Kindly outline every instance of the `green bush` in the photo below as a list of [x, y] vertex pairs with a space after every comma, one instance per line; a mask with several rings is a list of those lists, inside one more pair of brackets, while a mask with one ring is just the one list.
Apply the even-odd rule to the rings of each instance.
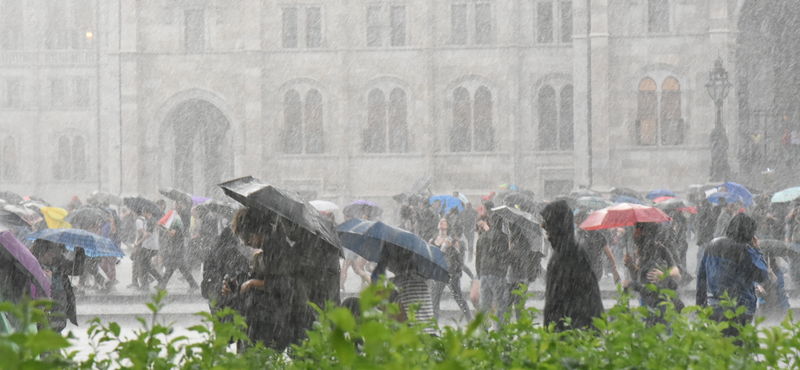
[[[710, 321], [711, 310], [689, 305], [680, 315], [670, 306], [665, 314], [670, 327], [659, 324], [648, 328], [643, 319], [650, 314], [646, 308], [629, 306], [630, 296], [622, 293], [616, 305], [595, 321], [596, 330], [575, 330], [557, 333], [536, 323], [539, 312], [535, 309], [523, 309], [518, 320], [505, 324], [497, 331], [488, 330], [488, 321], [498, 319], [480, 314], [464, 328], [441, 327], [439, 336], [424, 335], [424, 324], [400, 323], [389, 318], [399, 307], [387, 302], [388, 289], [374, 284], [361, 293], [362, 316], [354, 318], [350, 311], [342, 307], [315, 308], [321, 313], [306, 341], [284, 353], [277, 353], [260, 345], [251, 346], [242, 353], [236, 353], [234, 342], [246, 340], [244, 319], [231, 310], [222, 310], [213, 314], [199, 313], [205, 323], [188, 329], [199, 334], [202, 339], [191, 343], [183, 337], [175, 337], [171, 326], [158, 325], [156, 318], [163, 305], [164, 292], [153, 296], [153, 302], [148, 304], [153, 316], [149, 323], [141, 318], [142, 327], [131, 336], [122, 337], [119, 324], [92, 320], [88, 333], [95, 350], [86, 360], [77, 360], [66, 337], [47, 329], [46, 316], [41, 308], [50, 303], [41, 301], [27, 301], [19, 305], [1, 304], [0, 311], [17, 318], [23, 330], [0, 336], [0, 369], [31, 369], [229, 369], [559, 369], [768, 369], [800, 367], [796, 359], [800, 349], [800, 327], [790, 315], [779, 326], [762, 328], [751, 326], [742, 329], [739, 338], [726, 338], [720, 333], [729, 324]], [[228, 315], [233, 320], [221, 320]], [[33, 330], [38, 323], [42, 329]]]

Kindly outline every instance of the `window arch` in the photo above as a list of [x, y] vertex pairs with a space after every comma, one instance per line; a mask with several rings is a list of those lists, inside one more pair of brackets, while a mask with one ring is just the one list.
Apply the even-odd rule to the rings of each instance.
[[484, 151], [494, 151], [493, 102], [492, 91], [488, 87], [480, 85], [475, 91], [473, 98], [466, 87], [457, 87], [453, 92], [453, 122], [450, 134], [450, 151], [455, 152]]
[[72, 170], [73, 168], [72, 177], [73, 180], [84, 180], [86, 177], [86, 167], [85, 144], [84, 140], [82, 136], [77, 136], [73, 139], [72, 148]]
[[364, 137], [362, 143], [363, 151], [369, 153], [380, 153], [385, 152], [386, 148], [386, 140], [385, 142], [387, 121], [386, 100], [385, 94], [381, 90], [376, 88], [370, 91], [368, 98], [367, 127], [364, 133]]
[[323, 96], [319, 90], [311, 88], [307, 90], [303, 99], [301, 93], [295, 89], [291, 89], [285, 93], [283, 106], [284, 116], [282, 140], [282, 152], [288, 154], [300, 154], [305, 153], [312, 154], [323, 153], [325, 149], [324, 140], [324, 105]]
[[67, 136], [61, 136], [58, 141], [58, 156], [54, 164], [54, 176], [56, 180], [69, 180], [71, 176], [71, 157], [72, 151], [70, 141]]
[[640, 82], [638, 92], [638, 109], [636, 127], [637, 145], [680, 145], [684, 143], [684, 121], [682, 117], [682, 109], [680, 83], [675, 77], [669, 76], [662, 81], [660, 88], [652, 77], [644, 77]]
[[16, 144], [14, 138], [9, 136], [4, 139], [3, 143], [2, 160], [2, 172], [3, 178], [7, 181], [11, 181], [16, 179], [17, 173], [17, 159]]
[[568, 85], [561, 89], [560, 97], [559, 136], [559, 148], [562, 150], [574, 150], [574, 125], [573, 102], [573, 89], [572, 85]]
[[407, 111], [407, 99], [406, 94], [401, 88], [394, 88], [390, 94], [389, 117], [389, 151], [395, 153], [405, 153], [408, 149]]
[[539, 90], [538, 99], [539, 127], [539, 146], [541, 150], [557, 150], [558, 146], [557, 133], [558, 135], [557, 121], [556, 94], [555, 89], [550, 86], [544, 86]]

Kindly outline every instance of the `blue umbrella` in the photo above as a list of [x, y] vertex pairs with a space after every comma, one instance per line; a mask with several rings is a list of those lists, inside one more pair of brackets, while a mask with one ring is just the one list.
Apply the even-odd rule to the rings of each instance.
[[744, 202], [741, 196], [735, 194], [718, 192], [711, 195], [707, 198], [711, 203], [715, 204], [719, 204], [719, 199], [722, 198], [726, 200], [729, 203], [737, 202], [744, 203]]
[[647, 194], [646, 198], [653, 200], [660, 197], [664, 196], [673, 197], [677, 197], [677, 195], [673, 192], [669, 190], [663, 189], [657, 189], [659, 190], [654, 190]]
[[[366, 221], [358, 219], [350, 219], [336, 228], [342, 246], [372, 262], [378, 262], [382, 252], [385, 248], [389, 248], [389, 254], [396, 257], [398, 262], [409, 262], [412, 270], [427, 278], [444, 282], [449, 282], [449, 274], [447, 264], [443, 254], [438, 248], [424, 241], [412, 233], [377, 221]], [[392, 261], [387, 267], [394, 272]]]
[[719, 189], [723, 187], [727, 188], [727, 193], [737, 195], [741, 197], [743, 201], [745, 207], [749, 206], [753, 204], [753, 197], [750, 191], [743, 186], [739, 184], [731, 182], [727, 182], [718, 188]]
[[614, 203], [628, 203], [635, 204], [644, 205], [643, 202], [638, 199], [632, 197], [620, 195], [613, 198]]
[[443, 207], [445, 214], [454, 208], [458, 208], [459, 212], [463, 210], [463, 205], [461, 201], [457, 198], [453, 196], [447, 195], [438, 195], [430, 198], [430, 204], [432, 204], [438, 200], [442, 202], [442, 207], [437, 211], [441, 213]]
[[68, 250], [74, 251], [76, 247], [80, 247], [84, 249], [85, 253], [88, 257], [114, 257], [121, 258], [125, 256], [123, 252], [109, 239], [87, 231], [78, 229], [46, 229], [28, 235], [26, 239], [32, 241], [39, 239], [46, 240], [55, 243], [65, 245]]

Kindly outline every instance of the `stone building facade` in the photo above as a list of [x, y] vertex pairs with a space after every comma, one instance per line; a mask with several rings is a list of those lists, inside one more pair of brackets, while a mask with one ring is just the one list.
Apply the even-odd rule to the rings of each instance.
[[[154, 196], [159, 188], [175, 187], [199, 194], [217, 194], [216, 182], [247, 174], [339, 203], [363, 197], [387, 203], [390, 196], [429, 182], [432, 191], [480, 195], [508, 182], [548, 198], [585, 184], [603, 190], [620, 184], [642, 190], [665, 187], [677, 190], [708, 180], [710, 159], [708, 137], [714, 123], [714, 106], [705, 89], [714, 60], [722, 56], [734, 82], [736, 77], [737, 26], [744, 0], [599, 0], [583, 1], [547, 0], [239, 1], [203, 0], [65, 0], [56, 5], [39, 0], [1, 0], [3, 46], [0, 56], [0, 125], [3, 171], [0, 187], [60, 201], [98, 189], [115, 193]], [[738, 171], [737, 96], [734, 92], [727, 98], [723, 116], [730, 135], [732, 167]], [[586, 36], [591, 13], [590, 47]]]

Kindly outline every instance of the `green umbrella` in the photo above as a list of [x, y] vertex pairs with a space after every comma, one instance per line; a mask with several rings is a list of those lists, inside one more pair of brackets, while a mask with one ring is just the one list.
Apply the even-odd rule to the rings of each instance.
[[795, 187], [791, 188], [788, 188], [774, 194], [771, 199], [771, 203], [782, 203], [789, 202], [799, 197], [800, 197], [800, 187]]
[[584, 210], [597, 210], [609, 207], [615, 204], [611, 201], [603, 198], [595, 197], [581, 197], [576, 200], [576, 208]]

